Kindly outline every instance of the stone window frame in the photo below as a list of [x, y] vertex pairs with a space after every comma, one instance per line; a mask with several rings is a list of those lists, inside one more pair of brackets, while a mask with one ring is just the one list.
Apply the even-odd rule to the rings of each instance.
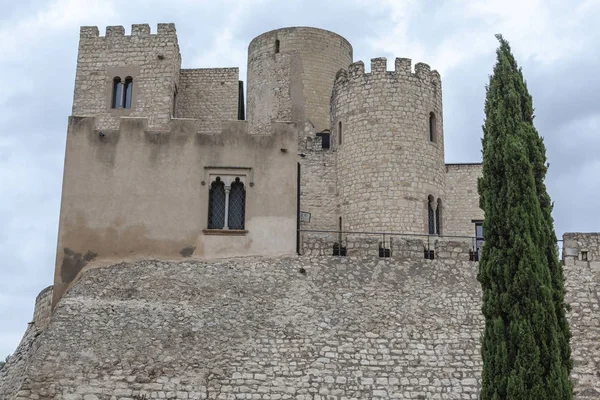
[[[105, 98], [105, 105], [109, 114], [116, 117], [129, 116], [136, 108], [140, 85], [139, 86], [140, 67], [120, 66], [122, 67], [108, 67], [106, 71]], [[114, 82], [115, 78], [120, 78], [124, 83], [126, 79], [130, 78], [133, 82], [131, 94], [130, 108], [113, 108], [113, 96]]]
[[[248, 218], [247, 209], [249, 188], [254, 187], [253, 176], [253, 172], [252, 168], [246, 167], [205, 167], [202, 183], [203, 186], [208, 186], [207, 190], [210, 191], [212, 183], [218, 178], [224, 183], [226, 192], [225, 209], [225, 225], [222, 229], [216, 228], [208, 228], [208, 224], [210, 212], [210, 201], [207, 202], [207, 228], [202, 231], [206, 235], [226, 235], [230, 236], [243, 235], [247, 235], [246, 223]], [[237, 180], [242, 183], [245, 191], [244, 210], [244, 229], [229, 229], [228, 224], [229, 193], [232, 184], [236, 183]]]

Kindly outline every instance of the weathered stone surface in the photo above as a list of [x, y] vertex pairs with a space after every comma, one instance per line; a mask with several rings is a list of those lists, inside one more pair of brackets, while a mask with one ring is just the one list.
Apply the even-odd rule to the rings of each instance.
[[[14, 362], [0, 373], [0, 395], [9, 398], [104, 399], [119, 398], [234, 399], [335, 398], [477, 399], [480, 370], [479, 339], [483, 322], [480, 310], [480, 290], [476, 278], [477, 263], [452, 259], [420, 260], [380, 259], [376, 257], [322, 257], [250, 258], [205, 262], [171, 262], [147, 261], [89, 270], [61, 301], [53, 314], [51, 324], [34, 340], [28, 342], [26, 369], [19, 367], [20, 380], [14, 380]], [[572, 311], [573, 343], [577, 399], [593, 399], [600, 390], [596, 376], [600, 362], [599, 335], [598, 272], [593, 262], [567, 262], [566, 273]], [[447, 242], [445, 252], [458, 249], [460, 245]]]

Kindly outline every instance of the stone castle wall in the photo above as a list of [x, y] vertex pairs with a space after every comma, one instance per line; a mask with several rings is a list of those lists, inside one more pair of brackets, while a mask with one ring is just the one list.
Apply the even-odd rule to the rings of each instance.
[[322, 137], [316, 136], [315, 130], [308, 121], [300, 131], [299, 151], [302, 155], [299, 160], [301, 170], [300, 183], [300, 208], [302, 212], [307, 212], [311, 214], [311, 222], [301, 222], [301, 230], [339, 230], [337, 195], [337, 178], [336, 161], [337, 155], [334, 147], [322, 148]]
[[212, 68], [210, 69], [181, 69], [174, 116], [178, 118], [191, 118], [201, 121], [198, 132], [203, 133], [220, 133], [224, 121], [238, 120], [239, 78], [239, 68]]
[[483, 221], [484, 217], [483, 211], [479, 206], [479, 197], [477, 185], [477, 180], [482, 174], [482, 164], [446, 164], [445, 184], [446, 200], [442, 211], [444, 215], [444, 225], [442, 230], [444, 235], [471, 236], [475, 236], [475, 226], [472, 220], [479, 220]]
[[[308, 119], [318, 132], [330, 128], [329, 107], [334, 78], [339, 69], [348, 67], [352, 60], [352, 47], [348, 41], [335, 33], [320, 29], [305, 27], [295, 27], [275, 30], [262, 34], [251, 41], [248, 50], [248, 79], [247, 106], [248, 118], [252, 126], [259, 127], [286, 114], [285, 119], [301, 123]], [[286, 119], [289, 114], [292, 119]]]
[[[572, 334], [572, 355], [575, 365], [572, 376], [580, 395], [579, 399], [600, 399], [600, 233], [565, 233], [563, 237], [563, 254], [567, 293], [566, 300], [571, 307], [570, 318], [570, 323]], [[587, 252], [587, 261], [582, 260], [582, 252]]]
[[51, 307], [53, 292], [53, 286], [49, 286], [40, 292], [36, 298], [32, 323], [37, 327], [43, 329], [47, 326], [50, 321], [51, 315]]
[[[163, 128], [167, 126], [171, 116], [174, 92], [178, 82], [181, 59], [174, 24], [158, 24], [157, 34], [151, 34], [149, 24], [132, 25], [131, 35], [124, 35], [124, 28], [120, 26], [107, 26], [105, 36], [99, 36], [98, 27], [81, 27], [72, 114], [78, 116], [96, 117], [97, 129], [118, 129], [120, 116], [143, 117], [148, 119], [148, 126], [153, 129]], [[126, 77], [133, 77], [133, 92], [131, 109], [111, 109], [111, 104], [113, 81], [114, 77], [119, 77], [124, 81]]]
[[35, 353], [33, 349], [37, 339], [48, 325], [51, 318], [51, 308], [52, 292], [53, 286], [49, 286], [41, 291], [36, 298], [32, 322], [29, 323], [22, 339], [14, 353], [10, 357], [8, 361], [4, 367], [0, 368], [0, 399], [4, 400], [14, 398], [23, 386], [26, 376], [26, 372], [32, 363], [31, 357]]
[[[336, 79], [331, 102], [332, 122], [339, 142], [337, 164], [339, 197], [341, 214], [348, 230], [361, 231], [389, 231], [407, 233], [427, 233], [427, 202], [429, 194], [444, 201], [444, 164], [441, 80], [438, 73], [430, 70], [428, 65], [420, 63], [415, 65], [415, 73], [411, 73], [411, 62], [407, 59], [396, 59], [396, 71], [387, 71], [385, 57], [371, 60], [371, 73], [365, 73], [362, 61], [352, 64], [347, 71], [340, 71]], [[429, 137], [430, 112], [436, 113], [436, 139], [432, 142]], [[341, 121], [342, 133], [338, 132]]]
[[[90, 400], [115, 398], [208, 399], [237, 398], [276, 399], [292, 398], [324, 400], [331, 398], [478, 399], [481, 368], [479, 342], [483, 324], [480, 287], [476, 279], [477, 263], [462, 260], [467, 247], [461, 242], [437, 242], [435, 260], [411, 259], [405, 255], [384, 260], [370, 254], [357, 257], [327, 257], [245, 258], [209, 262], [193, 261], [174, 263], [147, 261], [89, 270], [58, 304], [48, 328], [29, 344], [28, 367], [16, 399]], [[600, 395], [599, 366], [600, 269], [595, 262], [566, 261], [565, 271], [573, 339], [575, 398], [579, 400], [597, 399]], [[0, 397], [9, 393], [0, 379]]]

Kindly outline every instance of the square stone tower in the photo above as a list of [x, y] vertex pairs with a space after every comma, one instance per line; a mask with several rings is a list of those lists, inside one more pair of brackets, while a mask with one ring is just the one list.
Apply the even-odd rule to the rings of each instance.
[[96, 117], [96, 129], [114, 130], [119, 128], [119, 118], [123, 116], [148, 118], [148, 129], [160, 129], [167, 126], [173, 113], [173, 106], [180, 74], [181, 58], [174, 24], [158, 24], [157, 32], [152, 35], [148, 24], [132, 25], [131, 35], [125, 35], [125, 29], [121, 26], [107, 26], [105, 36], [99, 36], [98, 27], [81, 26], [72, 115], [82, 117]]

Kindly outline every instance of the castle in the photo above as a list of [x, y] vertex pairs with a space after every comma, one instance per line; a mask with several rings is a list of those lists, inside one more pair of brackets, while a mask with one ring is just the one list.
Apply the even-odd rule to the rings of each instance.
[[[481, 361], [478, 348], [482, 322], [479, 285], [476, 280], [477, 250], [483, 237], [477, 185], [481, 164], [445, 164], [441, 77], [426, 64], [398, 57], [391, 72], [384, 57], [372, 59], [368, 74], [362, 61], [353, 62], [352, 46], [345, 38], [326, 30], [304, 27], [274, 29], [255, 38], [249, 43], [246, 91], [237, 68], [183, 69], [174, 24], [159, 24], [155, 34], [148, 25], [133, 25], [129, 36], [121, 26], [109, 26], [101, 37], [97, 27], [81, 27], [72, 114], [69, 118], [54, 285], [37, 296], [35, 316], [19, 348], [0, 376], [0, 398], [84, 400], [115, 399], [352, 399], [356, 398], [477, 399]], [[600, 241], [597, 234], [566, 234], [563, 248], [572, 322], [577, 399], [600, 397], [600, 329], [598, 292]]]
[[[363, 62], [353, 62], [352, 45], [339, 35], [320, 29], [300, 27], [280, 29], [264, 33], [251, 41], [248, 52], [247, 108], [237, 68], [183, 69], [174, 25], [161, 23], [153, 35], [148, 25], [133, 25], [130, 35], [124, 35], [124, 27], [108, 27], [103, 37], [96, 27], [81, 27], [73, 107], [68, 129], [54, 292], [56, 302], [87, 262], [152, 257], [171, 259], [186, 257], [203, 259], [219, 257], [304, 253], [312, 247], [311, 237], [328, 236], [314, 231], [372, 232], [473, 237], [484, 215], [478, 206], [476, 180], [481, 171], [479, 164], [444, 164], [441, 75], [422, 62], [412, 68], [410, 59], [395, 59], [395, 71], [387, 71], [385, 58], [372, 59], [370, 73], [366, 73]], [[335, 234], [324, 248], [332, 250]], [[389, 248], [389, 235], [381, 247]]]

